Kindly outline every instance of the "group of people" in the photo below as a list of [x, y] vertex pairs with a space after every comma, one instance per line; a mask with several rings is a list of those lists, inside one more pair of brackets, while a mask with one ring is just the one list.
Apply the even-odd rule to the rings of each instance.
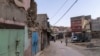
[[[69, 36], [65, 35], [65, 43], [67, 47], [68, 42], [68, 38], [67, 37]], [[49, 39], [52, 40], [55, 42], [56, 42], [56, 38], [53, 36]], [[63, 42], [62, 38], [61, 41], [60, 39], [61, 43]]]
[[[65, 38], [65, 43], [67, 47], [68, 40], [69, 39]], [[56, 39], [54, 39], [54, 42], [56, 42]], [[61, 44], [63, 41], [64, 40], [61, 40]]]
[[[67, 47], [68, 40], [69, 39], [65, 38], [65, 43]], [[61, 39], [61, 44], [63, 42]]]

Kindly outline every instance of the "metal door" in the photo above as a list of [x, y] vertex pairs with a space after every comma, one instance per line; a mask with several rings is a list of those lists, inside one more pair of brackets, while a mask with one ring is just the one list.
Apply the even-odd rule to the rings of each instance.
[[4, 31], [6, 30], [0, 30], [0, 56], [8, 56], [8, 41], [9, 37], [8, 39], [9, 33], [8, 35], [9, 31], [8, 30]]
[[0, 56], [23, 56], [24, 44], [24, 29], [19, 30], [21, 29], [0, 29]]
[[35, 55], [38, 51], [38, 32], [33, 32], [32, 35], [32, 54]]

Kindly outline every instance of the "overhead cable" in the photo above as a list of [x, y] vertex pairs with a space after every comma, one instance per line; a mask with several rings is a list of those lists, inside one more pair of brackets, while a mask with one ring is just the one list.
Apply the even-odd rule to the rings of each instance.
[[60, 11], [68, 1], [69, 0], [66, 0], [63, 4], [56, 12], [50, 19], [53, 19]]
[[64, 14], [60, 17], [54, 25], [56, 24], [68, 13], [71, 9], [77, 2], [79, 0], [76, 0], [70, 7]]

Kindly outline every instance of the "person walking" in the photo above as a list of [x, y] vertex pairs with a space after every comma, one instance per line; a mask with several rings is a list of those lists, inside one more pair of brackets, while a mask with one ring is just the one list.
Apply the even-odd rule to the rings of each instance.
[[65, 41], [66, 47], [68, 43], [68, 39], [66, 34], [65, 37]]
[[61, 44], [63, 42], [61, 39]]
[[54, 37], [54, 42], [56, 42], [55, 38]]
[[68, 41], [68, 40], [69, 39], [65, 38], [65, 43], [67, 47]]

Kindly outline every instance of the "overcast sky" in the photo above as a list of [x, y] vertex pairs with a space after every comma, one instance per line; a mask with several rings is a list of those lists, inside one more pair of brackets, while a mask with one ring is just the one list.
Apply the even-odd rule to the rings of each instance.
[[[91, 15], [94, 20], [96, 17], [100, 17], [100, 0], [78, 0], [78, 1], [74, 6], [62, 19], [63, 20], [61, 20], [55, 25], [58, 26], [70, 26], [70, 17], [72, 17], [84, 15]], [[46, 13], [48, 15], [50, 24], [53, 25], [54, 25], [54, 24], [65, 12], [65, 10], [66, 12], [68, 8], [73, 4], [75, 0], [68, 0], [68, 1], [65, 5], [54, 18], [53, 15], [54, 16], [57, 11], [62, 5], [66, 0], [35, 0], [37, 3], [37, 7], [38, 11], [37, 9], [38, 14], [42, 13]], [[53, 18], [51, 19], [52, 16]]]

